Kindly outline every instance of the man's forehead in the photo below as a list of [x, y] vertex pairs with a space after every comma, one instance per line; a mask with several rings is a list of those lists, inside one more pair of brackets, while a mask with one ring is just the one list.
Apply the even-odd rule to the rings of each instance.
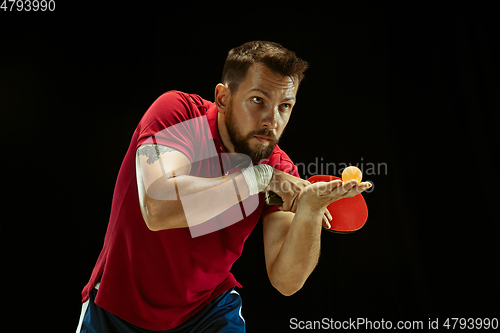
[[297, 80], [288, 76], [283, 76], [272, 71], [264, 65], [258, 63], [253, 65], [249, 68], [245, 82], [247, 87], [248, 91], [259, 91], [265, 94], [269, 94], [275, 92], [279, 92], [283, 94], [290, 95], [290, 94], [295, 95], [297, 88]]

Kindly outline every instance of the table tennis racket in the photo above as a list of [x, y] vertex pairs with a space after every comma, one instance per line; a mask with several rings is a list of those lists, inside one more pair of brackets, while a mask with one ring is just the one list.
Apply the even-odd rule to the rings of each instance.
[[[368, 217], [368, 212], [367, 205], [361, 193], [352, 197], [338, 200], [328, 205], [327, 208], [332, 216], [331, 229], [324, 229], [331, 232], [344, 234], [351, 233], [363, 227]], [[311, 184], [318, 182], [329, 182], [333, 180], [342, 180], [341, 178], [328, 175], [316, 175], [309, 178], [308, 180]], [[268, 191], [266, 194], [266, 204], [271, 205], [282, 205], [283, 203], [282, 199], [276, 194], [274, 192]]]

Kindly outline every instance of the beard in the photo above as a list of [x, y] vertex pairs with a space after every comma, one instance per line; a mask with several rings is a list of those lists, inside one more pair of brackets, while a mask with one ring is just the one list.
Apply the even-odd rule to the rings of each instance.
[[[279, 140], [273, 131], [266, 128], [257, 131], [253, 131], [246, 135], [242, 135], [238, 130], [237, 121], [233, 115], [232, 102], [231, 100], [227, 106], [227, 110], [225, 123], [231, 142], [233, 145], [236, 153], [247, 155], [251, 159], [253, 163], [258, 163], [261, 161], [270, 157]], [[249, 142], [255, 135], [270, 137], [271, 139], [267, 145], [263, 144], [258, 144], [256, 148], [251, 148]]]

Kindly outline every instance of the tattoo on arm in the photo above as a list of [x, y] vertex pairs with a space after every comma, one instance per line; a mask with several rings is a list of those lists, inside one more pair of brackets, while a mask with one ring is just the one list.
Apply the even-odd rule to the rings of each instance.
[[142, 155], [148, 157], [147, 162], [148, 164], [152, 164], [158, 160], [161, 154], [168, 152], [175, 151], [177, 150], [175, 149], [167, 146], [154, 144], [150, 144], [146, 145], [143, 145], [137, 149], [137, 155], [140, 156]]

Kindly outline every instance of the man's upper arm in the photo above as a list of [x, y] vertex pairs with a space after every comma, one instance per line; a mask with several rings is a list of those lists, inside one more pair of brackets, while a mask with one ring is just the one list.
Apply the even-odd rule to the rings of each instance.
[[275, 211], [264, 216], [263, 221], [263, 226], [264, 246], [266, 266], [269, 275], [272, 266], [281, 249], [282, 245], [289, 230], [294, 216], [295, 214], [291, 212]]
[[164, 197], [164, 193], [159, 198], [156, 192], [149, 191], [151, 185], [161, 178], [166, 180], [176, 176], [185, 175], [189, 175], [191, 168], [191, 163], [187, 156], [178, 150], [164, 145], [152, 144], [147, 143], [140, 146], [136, 152], [136, 170], [139, 192], [141, 201], [144, 201], [144, 191], [150, 197], [157, 200], [172, 199], [176, 199], [176, 194], [172, 192], [172, 198]]

